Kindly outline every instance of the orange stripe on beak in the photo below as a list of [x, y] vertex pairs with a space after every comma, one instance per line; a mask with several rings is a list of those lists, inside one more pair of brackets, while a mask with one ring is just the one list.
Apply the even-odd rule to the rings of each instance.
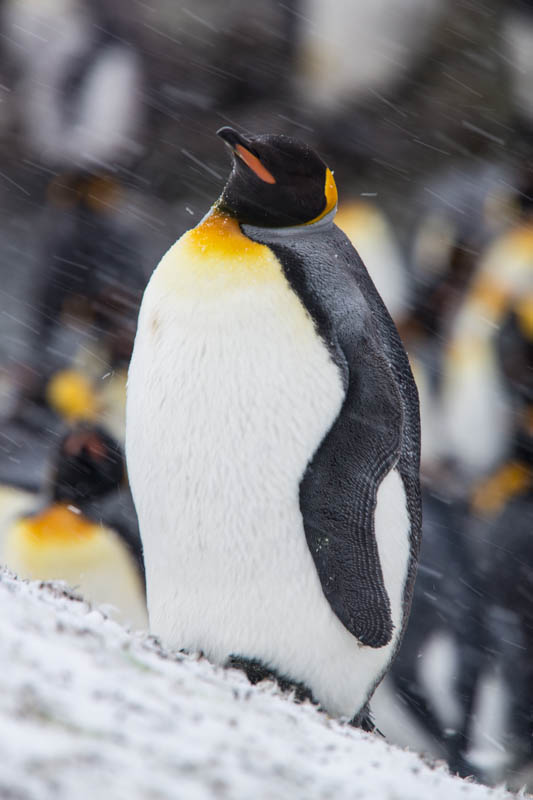
[[275, 184], [276, 181], [272, 174], [263, 166], [258, 158], [240, 144], [237, 144], [235, 148], [236, 151], [239, 156], [250, 169], [263, 181], [270, 184]]

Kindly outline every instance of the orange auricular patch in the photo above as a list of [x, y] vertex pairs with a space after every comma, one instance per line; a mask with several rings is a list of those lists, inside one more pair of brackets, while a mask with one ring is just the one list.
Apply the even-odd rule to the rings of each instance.
[[249, 168], [262, 180], [267, 183], [272, 184], [276, 183], [274, 176], [265, 168], [259, 159], [244, 147], [239, 144], [235, 148], [238, 155]]
[[310, 225], [319, 221], [322, 219], [335, 208], [338, 202], [338, 194], [336, 185], [333, 174], [329, 168], [327, 168], [324, 189], [324, 193], [326, 201], [325, 207], [321, 213], [312, 220], [305, 224]]
[[52, 545], [65, 545], [88, 540], [94, 537], [98, 531], [98, 527], [83, 516], [74, 512], [67, 505], [57, 504], [34, 517], [21, 519], [18, 524], [20, 532], [32, 547], [46, 547]]

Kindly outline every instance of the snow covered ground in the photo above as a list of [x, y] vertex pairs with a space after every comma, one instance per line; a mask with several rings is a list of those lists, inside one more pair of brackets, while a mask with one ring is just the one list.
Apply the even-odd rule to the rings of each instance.
[[511, 798], [503, 789], [491, 789], [451, 777], [442, 765], [430, 766], [415, 755], [327, 717], [309, 704], [299, 705], [269, 682], [253, 687], [240, 672], [212, 667], [205, 659], [167, 652], [151, 636], [141, 633], [132, 634], [56, 584], [25, 583], [0, 570], [0, 674], [0, 797], [12, 800], [68, 800], [142, 798], [149, 800], [223, 798], [313, 800], [319, 798], [374, 800], [471, 800]]

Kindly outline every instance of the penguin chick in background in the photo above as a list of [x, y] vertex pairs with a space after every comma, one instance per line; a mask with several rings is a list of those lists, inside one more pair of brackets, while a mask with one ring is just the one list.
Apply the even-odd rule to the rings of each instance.
[[101, 502], [117, 490], [124, 477], [124, 462], [119, 447], [110, 436], [97, 427], [79, 426], [68, 433], [61, 443], [52, 476], [50, 500], [35, 514], [21, 517], [13, 522], [0, 543], [0, 561], [23, 578], [38, 580], [63, 580], [77, 589], [88, 600], [97, 605], [110, 605], [117, 609], [119, 619], [137, 628], [146, 628], [146, 616], [143, 580], [139, 567], [140, 555], [134, 534], [124, 535], [124, 526], [108, 527], [106, 522], [111, 516], [114, 521], [126, 516], [120, 507], [103, 514]]
[[348, 237], [333, 224], [338, 195], [331, 171], [311, 148], [287, 136], [265, 135], [246, 138], [228, 127], [218, 132], [232, 151], [233, 169], [221, 196], [197, 227], [183, 235], [161, 260], [144, 293], [128, 381], [126, 449], [129, 475], [143, 542], [151, 630], [169, 646], [202, 652], [218, 664], [241, 664], [256, 681], [262, 673], [296, 684], [331, 714], [368, 725], [367, 702], [394, 657], [407, 619], [419, 547], [420, 525], [418, 399], [408, 360], [391, 319]]

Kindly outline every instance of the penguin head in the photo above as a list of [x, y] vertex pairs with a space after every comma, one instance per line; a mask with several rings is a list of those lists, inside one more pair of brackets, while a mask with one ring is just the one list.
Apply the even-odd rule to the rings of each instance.
[[124, 462], [119, 446], [107, 433], [97, 426], [80, 425], [69, 432], [61, 442], [53, 474], [53, 499], [57, 502], [81, 504], [85, 501], [107, 494], [119, 486], [124, 477]]
[[337, 190], [332, 173], [319, 156], [306, 144], [284, 135], [263, 135], [252, 137], [245, 137], [229, 127], [223, 127], [217, 133], [231, 148], [233, 155], [233, 167], [217, 206], [222, 211], [237, 219], [239, 223], [265, 227], [286, 227], [312, 223], [318, 221], [335, 209], [337, 202]]

